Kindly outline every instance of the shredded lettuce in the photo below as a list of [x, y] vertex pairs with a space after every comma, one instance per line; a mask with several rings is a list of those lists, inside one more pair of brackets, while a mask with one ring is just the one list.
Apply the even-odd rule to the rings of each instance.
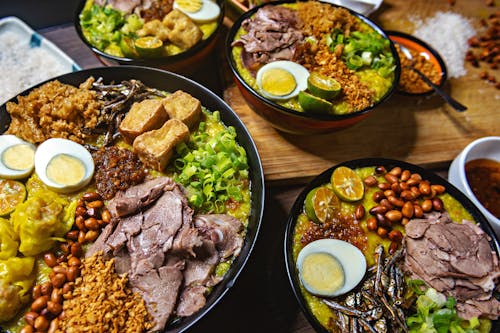
[[407, 318], [407, 323], [410, 333], [477, 333], [484, 332], [483, 326], [478, 318], [473, 318], [469, 320], [465, 320], [458, 317], [456, 310], [456, 300], [452, 297], [447, 297], [433, 288], [428, 288], [423, 294], [420, 288], [422, 284], [418, 282], [414, 283], [410, 282], [411, 287], [414, 291], [419, 290], [419, 295], [416, 302], [417, 313], [413, 316]]

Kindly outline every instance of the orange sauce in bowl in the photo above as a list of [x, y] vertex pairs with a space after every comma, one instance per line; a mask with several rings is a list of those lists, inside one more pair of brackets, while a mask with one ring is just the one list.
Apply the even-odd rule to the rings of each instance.
[[465, 171], [468, 183], [473, 192], [481, 204], [491, 213], [496, 217], [500, 219], [500, 162], [494, 160], [481, 158], [483, 159], [475, 159], [470, 161], [465, 164]]

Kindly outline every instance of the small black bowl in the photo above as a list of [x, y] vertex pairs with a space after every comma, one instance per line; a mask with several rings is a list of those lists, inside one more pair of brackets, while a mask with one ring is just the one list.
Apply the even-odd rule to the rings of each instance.
[[[148, 86], [162, 90], [172, 92], [180, 89], [190, 94], [200, 100], [202, 105], [211, 111], [219, 111], [222, 121], [228, 126], [232, 126], [236, 129], [238, 143], [246, 150], [250, 172], [249, 176], [251, 184], [251, 204], [250, 213], [245, 240], [240, 255], [235, 259], [222, 282], [216, 285], [208, 296], [206, 305], [199, 311], [191, 316], [167, 325], [164, 331], [169, 333], [185, 331], [192, 326], [216, 305], [233, 285], [243, 269], [251, 253], [258, 236], [263, 214], [265, 193], [263, 172], [260, 158], [253, 140], [245, 126], [234, 111], [219, 97], [208, 89], [197, 83], [180, 75], [162, 70], [135, 66], [114, 66], [89, 69], [70, 73], [43, 82], [25, 91], [19, 95], [27, 95], [34, 89], [49, 81], [58, 80], [62, 83], [77, 86], [91, 76], [96, 78], [102, 77], [105, 83], [134, 79], [139, 80]], [[10, 118], [5, 104], [0, 106], [0, 133], [4, 132], [10, 124]], [[14, 97], [9, 102], [16, 102], [18, 97]]]
[[[366, 158], [347, 161], [334, 166], [324, 171], [310, 182], [306, 186], [298, 196], [291, 209], [286, 227], [284, 242], [284, 256], [286, 268], [290, 284], [299, 305], [306, 318], [312, 326], [317, 332], [328, 333], [329, 331], [324, 327], [321, 324], [309, 309], [307, 302], [301, 290], [301, 284], [295, 262], [293, 256], [293, 245], [295, 233], [295, 228], [298, 216], [303, 212], [304, 206], [304, 202], [308, 193], [313, 189], [326, 183], [330, 183], [330, 178], [333, 171], [340, 166], [345, 166], [352, 169], [364, 167], [377, 166], [384, 166], [388, 171], [397, 166], [409, 170], [413, 173], [419, 173], [423, 179], [427, 179], [433, 184], [439, 184], [445, 186], [447, 193], [460, 202], [481, 228], [491, 239], [489, 243], [493, 251], [498, 255], [500, 251], [499, 243], [490, 225], [486, 219], [470, 199], [454, 186], [444, 179], [432, 172], [415, 165], [401, 161], [381, 158]], [[500, 329], [500, 320], [496, 320], [492, 322], [492, 328], [491, 332], [498, 332]]]
[[120, 57], [109, 54], [93, 46], [85, 37], [82, 30], [79, 17], [85, 5], [86, 0], [81, 0], [75, 12], [74, 19], [75, 28], [79, 37], [95, 54], [99, 61], [107, 66], [124, 65], [130, 65], [152, 67], [158, 68], [182, 74], [193, 74], [204, 62], [204, 61], [214, 48], [221, 29], [225, 13], [225, 0], [216, 0], [221, 10], [217, 23], [217, 29], [206, 39], [201, 41], [191, 48], [183, 52], [174, 55], [155, 58], [136, 58]]
[[[396, 31], [386, 31], [389, 38], [396, 44], [400, 44], [411, 50], [418, 52], [428, 59], [434, 66], [438, 73], [440, 73], [440, 81], [435, 84], [441, 88], [443, 87], [447, 78], [447, 70], [445, 62], [437, 51], [425, 42], [409, 34]], [[398, 85], [396, 91], [401, 94], [412, 96], [428, 96], [434, 93], [433, 89], [429, 87], [429, 90], [423, 92], [415, 93], [404, 90]], [[410, 69], [401, 68], [401, 73]]]

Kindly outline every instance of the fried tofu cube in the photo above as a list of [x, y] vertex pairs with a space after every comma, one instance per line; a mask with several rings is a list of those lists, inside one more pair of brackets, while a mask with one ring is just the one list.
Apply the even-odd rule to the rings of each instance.
[[140, 102], [137, 102], [133, 104], [130, 110], [120, 124], [119, 130], [127, 143], [132, 143], [137, 136], [146, 132], [160, 128], [160, 127], [170, 118], [163, 105], [162, 99], [147, 99]]
[[163, 105], [167, 113], [171, 119], [177, 119], [183, 122], [191, 129], [195, 123], [196, 124], [200, 118], [201, 112], [201, 102], [189, 94], [180, 90], [177, 90], [172, 94], [163, 99]]
[[176, 119], [170, 119], [159, 129], [150, 131], [140, 135], [133, 141], [133, 151], [137, 154], [140, 159], [146, 166], [151, 167], [158, 171], [163, 171], [172, 158], [175, 148], [179, 143], [188, 141], [189, 137], [189, 129], [184, 123]]
[[168, 34], [168, 39], [174, 44], [184, 50], [191, 48], [201, 40], [203, 36], [203, 32], [201, 30], [187, 15], [176, 9], [174, 9], [164, 17], [163, 22], [164, 26], [166, 26], [169, 31]]

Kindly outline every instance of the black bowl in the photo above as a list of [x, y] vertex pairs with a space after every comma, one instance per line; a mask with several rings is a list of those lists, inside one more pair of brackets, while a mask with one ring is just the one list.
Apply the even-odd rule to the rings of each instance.
[[[193, 325], [199, 320], [217, 304], [233, 285], [244, 267], [251, 253], [258, 236], [263, 213], [265, 192], [264, 187], [264, 177], [260, 158], [255, 145], [247, 129], [236, 114], [223, 100], [206, 88], [195, 82], [182, 76], [162, 70], [133, 66], [115, 66], [90, 69], [69, 73], [41, 83], [25, 91], [19, 95], [27, 95], [30, 91], [46, 82], [56, 79], [63, 83], [77, 86], [91, 76], [97, 79], [101, 76], [106, 83], [112, 81], [119, 82], [123, 80], [136, 79], [151, 87], [171, 92], [180, 89], [199, 99], [204, 106], [211, 111], [220, 111], [221, 120], [228, 126], [232, 126], [236, 129], [238, 142], [246, 149], [250, 171], [251, 191], [251, 208], [245, 241], [240, 254], [234, 261], [222, 282], [216, 285], [208, 297], [206, 305], [198, 312], [166, 327], [165, 332], [183, 332]], [[0, 107], [0, 132], [4, 133], [10, 122], [10, 117], [6, 110], [5, 104]], [[16, 102], [16, 96], [9, 101]]]
[[191, 48], [185, 51], [175, 55], [153, 58], [136, 58], [120, 57], [109, 54], [95, 47], [87, 40], [83, 34], [79, 16], [85, 6], [86, 0], [81, 0], [75, 12], [74, 19], [74, 25], [78, 35], [83, 42], [94, 52], [99, 61], [108, 66], [123, 65], [130, 65], [152, 67], [158, 68], [183, 74], [193, 74], [204, 62], [204, 61], [214, 48], [221, 28], [225, 13], [225, 0], [216, 0], [221, 10], [220, 16], [217, 21], [217, 29], [206, 39], [201, 41]]
[[[293, 247], [294, 231], [297, 219], [303, 210], [305, 198], [312, 189], [326, 183], [330, 182], [330, 178], [333, 170], [340, 166], [346, 166], [350, 168], [356, 168], [374, 166], [385, 166], [388, 171], [396, 166], [409, 170], [413, 173], [419, 173], [423, 178], [428, 180], [433, 184], [439, 184], [445, 186], [448, 193], [462, 204], [481, 228], [491, 239], [489, 243], [493, 251], [498, 255], [500, 251], [499, 243], [490, 225], [482, 214], [469, 198], [464, 195], [460, 190], [441, 177], [430, 171], [409, 163], [390, 159], [378, 158], [365, 158], [344, 162], [334, 166], [326, 170], [309, 182], [298, 196], [291, 209], [287, 223], [284, 241], [284, 255], [286, 268], [290, 284], [300, 307], [306, 318], [316, 331], [326, 333], [330, 331], [324, 328], [311, 312], [303, 295], [300, 288], [300, 282], [293, 255]], [[491, 332], [498, 332], [500, 329], [500, 320], [494, 320]]]
[[[447, 68], [445, 62], [437, 51], [429, 45], [416, 37], [399, 31], [386, 31], [387, 34], [394, 43], [402, 45], [425, 56], [434, 66], [437, 71], [440, 75], [440, 80], [435, 84], [442, 89], [446, 81], [447, 77]], [[397, 87], [397, 92], [403, 95], [416, 96], [428, 96], [434, 93], [433, 89], [429, 87], [427, 91], [416, 93], [401, 89], [401, 87]], [[401, 68], [401, 71], [410, 70]]]
[[379, 105], [388, 99], [395, 89], [399, 81], [400, 71], [400, 65], [395, 46], [384, 31], [372, 21], [368, 18], [347, 8], [329, 3], [324, 3], [335, 7], [344, 8], [365, 23], [390, 42], [391, 51], [395, 60], [396, 68], [394, 74], [394, 80], [392, 85], [388, 91], [376, 102], [372, 105], [362, 110], [343, 115], [325, 114], [319, 114], [300, 112], [283, 106], [269, 99], [264, 97], [247, 83], [237, 69], [235, 60], [232, 53], [232, 43], [243, 21], [251, 17], [261, 8], [265, 6], [272, 6], [290, 3], [300, 2], [302, 0], [281, 0], [267, 3], [254, 7], [239, 17], [237, 21], [233, 24], [228, 34], [226, 41], [226, 56], [228, 60], [234, 80], [240, 91], [245, 99], [254, 111], [266, 120], [274, 127], [284, 132], [295, 134], [319, 134], [332, 132], [352, 126], [364, 119]]

